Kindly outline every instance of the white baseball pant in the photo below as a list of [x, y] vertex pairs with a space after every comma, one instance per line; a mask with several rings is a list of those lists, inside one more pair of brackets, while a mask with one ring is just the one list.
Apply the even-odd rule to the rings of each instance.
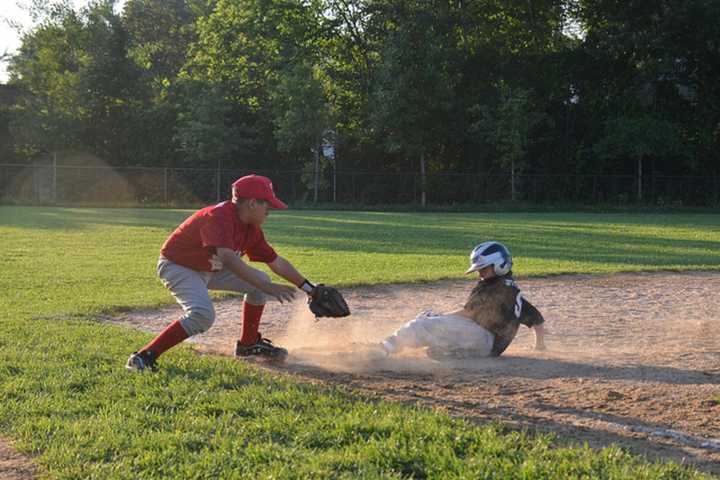
[[490, 356], [494, 340], [494, 335], [468, 318], [458, 315], [440, 315], [430, 311], [424, 311], [413, 320], [406, 323], [383, 342], [384, 348], [392, 354], [410, 348], [432, 347], [439, 348], [473, 350], [477, 356]]

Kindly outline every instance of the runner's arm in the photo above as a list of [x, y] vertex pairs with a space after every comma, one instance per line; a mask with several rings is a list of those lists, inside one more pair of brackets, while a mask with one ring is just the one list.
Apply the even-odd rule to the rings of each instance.
[[455, 315], [460, 316], [471, 319], [473, 318], [472, 312], [466, 308], [462, 308], [455, 311], [449, 313], [446, 315]]
[[542, 322], [541, 324], [533, 325], [532, 329], [535, 335], [535, 350], [546, 350], [546, 346], [544, 340], [545, 334], [545, 330], [544, 325]]

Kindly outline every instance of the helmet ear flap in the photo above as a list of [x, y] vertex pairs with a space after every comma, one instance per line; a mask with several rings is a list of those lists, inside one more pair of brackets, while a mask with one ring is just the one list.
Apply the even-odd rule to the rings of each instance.
[[512, 265], [512, 260], [506, 257], [502, 263], [496, 263], [492, 266], [494, 266], [494, 273], [498, 276], [502, 276], [507, 274], [510, 272]]

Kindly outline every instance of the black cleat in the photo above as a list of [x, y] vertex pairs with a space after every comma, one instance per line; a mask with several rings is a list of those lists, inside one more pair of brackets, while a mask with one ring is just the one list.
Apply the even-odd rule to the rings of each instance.
[[126, 366], [127, 370], [141, 372], [147, 369], [153, 371], [157, 371], [156, 358], [154, 353], [150, 350], [142, 352], [133, 352], [128, 359]]
[[235, 354], [236, 357], [245, 357], [256, 356], [275, 361], [280, 362], [284, 361], [288, 355], [288, 351], [282, 347], [274, 346], [270, 340], [259, 336], [259, 337], [256, 343], [251, 345], [241, 345], [239, 341], [236, 343]]

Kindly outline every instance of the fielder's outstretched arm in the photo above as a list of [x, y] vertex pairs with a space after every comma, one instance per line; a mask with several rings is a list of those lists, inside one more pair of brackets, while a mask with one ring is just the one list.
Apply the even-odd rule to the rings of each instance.
[[292, 264], [291, 262], [283, 257], [279, 256], [272, 262], [267, 264], [270, 269], [276, 274], [299, 288], [302, 286], [306, 279]]
[[291, 301], [296, 291], [291, 287], [266, 281], [259, 273], [259, 271], [249, 266], [231, 249], [222, 247], [217, 247], [217, 254], [224, 267], [230, 270], [231, 272], [263, 292], [275, 298], [282, 303], [286, 301]]

